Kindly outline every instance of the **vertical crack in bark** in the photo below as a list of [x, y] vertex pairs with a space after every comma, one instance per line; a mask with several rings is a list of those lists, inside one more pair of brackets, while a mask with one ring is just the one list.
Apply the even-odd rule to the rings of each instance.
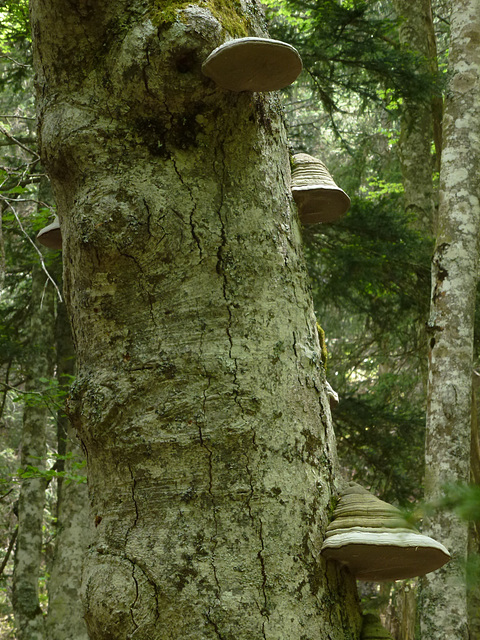
[[[200, 444], [208, 452], [209, 476], [209, 482], [208, 491], [212, 504], [214, 527], [214, 535], [212, 541], [213, 545], [211, 563], [217, 590], [217, 597], [219, 600], [221, 591], [216, 568], [215, 561], [215, 553], [218, 542], [217, 543], [218, 529], [218, 523], [216, 513], [216, 505], [213, 490], [213, 451], [206, 445], [202, 431], [201, 424], [198, 424], [199, 432]], [[210, 386], [210, 378], [207, 378], [208, 382], [207, 386], [204, 390], [203, 395], [203, 403], [202, 408], [204, 419], [206, 416], [206, 394]]]
[[[266, 589], [267, 577], [264, 556], [263, 558], [263, 553], [265, 549], [263, 535], [263, 524], [261, 519], [259, 516], [259, 537], [261, 545], [261, 548], [258, 553], [257, 556], [260, 562], [263, 581], [262, 582], [262, 591], [264, 599], [264, 606], [260, 613], [269, 621], [268, 611]], [[264, 621], [262, 625], [263, 634], [265, 635], [264, 627], [266, 626]]]
[[[263, 607], [259, 607], [261, 615], [269, 619], [267, 610], [266, 583], [267, 579], [264, 559], [262, 553], [264, 550], [264, 544], [262, 532], [262, 522], [259, 517], [259, 535], [261, 547], [257, 555], [260, 565], [262, 579]], [[247, 497], [246, 505], [252, 525], [252, 529], [256, 530], [255, 518], [251, 508], [251, 501], [254, 495], [253, 476], [249, 464], [249, 460], [246, 454], [244, 454], [246, 461], [246, 469], [248, 474], [250, 490], [250, 493]], [[265, 620], [262, 623], [262, 632], [265, 639]], [[253, 444], [256, 446], [255, 437], [255, 432], [253, 432], [252, 439]]]
[[303, 386], [305, 381], [301, 379], [300, 374], [298, 369], [300, 360], [300, 356], [297, 349], [297, 341], [295, 332], [293, 332], [293, 344], [292, 346], [295, 357], [296, 362], [297, 378], [300, 385]]
[[125, 257], [130, 259], [134, 262], [142, 277], [138, 280], [141, 288], [148, 303], [149, 311], [150, 318], [154, 327], [157, 326], [155, 317], [153, 309], [153, 302], [151, 293], [148, 290], [144, 282], [145, 278], [145, 274], [141, 265], [135, 256], [128, 253], [122, 251], [117, 247], [119, 254]]
[[[192, 236], [197, 246], [199, 252], [200, 262], [203, 260], [203, 253], [200, 238], [196, 231], [196, 227], [193, 216], [196, 212], [197, 208], [197, 203], [195, 199], [191, 188], [188, 184], [184, 182], [183, 178], [177, 167], [174, 157], [172, 156], [171, 158], [174, 169], [177, 176], [180, 182], [185, 189], [188, 193], [192, 203], [192, 208], [189, 215], [189, 222]], [[172, 119], [172, 115], [169, 110], [170, 115]]]
[[151, 231], [151, 220], [152, 214], [145, 198], [143, 198], [143, 202], [147, 212], [147, 231], [151, 239], [153, 237]]
[[145, 49], [145, 51], [146, 65], [142, 66], [142, 77], [146, 93], [150, 96], [154, 98], [156, 98], [155, 97], [154, 93], [150, 90], [148, 83], [147, 72], [147, 68], [151, 65], [149, 51], [148, 45]]
[[[139, 518], [139, 513], [135, 493], [136, 481], [130, 464], [127, 465], [132, 479], [131, 495], [135, 510], [135, 518], [132, 525], [128, 528], [125, 543], [125, 548], [126, 548], [129, 536], [131, 532], [137, 525]], [[130, 606], [130, 615], [135, 628], [133, 634], [140, 626], [136, 623], [134, 615], [134, 609], [139, 597], [139, 586], [135, 574], [135, 570], [136, 566], [135, 562], [126, 556], [126, 558], [132, 563], [132, 576], [135, 586], [135, 596], [134, 600]]]
[[225, 266], [226, 261], [224, 257], [224, 252], [227, 245], [227, 236], [225, 227], [225, 223], [222, 217], [222, 211], [224, 204], [224, 186], [226, 178], [225, 161], [225, 153], [222, 146], [222, 165], [223, 169], [222, 173], [219, 177], [220, 193], [220, 203], [218, 209], [218, 215], [220, 223], [220, 229], [221, 241], [217, 251], [217, 257], [216, 272], [222, 279], [222, 285], [223, 295], [228, 315], [228, 320], [226, 328], [226, 332], [229, 342], [229, 358], [234, 362], [233, 385], [233, 397], [234, 401], [240, 408], [243, 415], [243, 408], [239, 400], [239, 385], [237, 377], [238, 373], [238, 362], [237, 358], [233, 357], [233, 339], [232, 334], [233, 314], [228, 294], [228, 279]]
[[223, 640], [223, 636], [221, 634], [217, 624], [216, 623], [210, 616], [210, 608], [209, 611], [205, 614], [208, 622], [212, 625], [216, 634], [220, 640]]

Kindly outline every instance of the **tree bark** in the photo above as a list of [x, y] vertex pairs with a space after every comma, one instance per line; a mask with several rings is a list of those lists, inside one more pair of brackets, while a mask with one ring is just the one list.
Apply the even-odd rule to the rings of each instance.
[[223, 92], [201, 74], [201, 61], [228, 36], [262, 34], [257, 3], [213, 0], [199, 5], [163, 5], [149, 0], [35, 1], [31, 2], [42, 153], [53, 183], [62, 227], [65, 285], [77, 355], [78, 377], [70, 403], [71, 414], [87, 455], [94, 539], [87, 555], [83, 586], [89, 636], [96, 639], [274, 639], [358, 638], [360, 621], [354, 579], [334, 565], [326, 567], [319, 553], [335, 483], [335, 445], [314, 317], [302, 251], [298, 219], [291, 209], [289, 159], [277, 95]]
[[[84, 611], [80, 596], [83, 558], [87, 549], [89, 529], [89, 513], [87, 489], [86, 483], [63, 481], [58, 477], [57, 500], [57, 528], [54, 553], [48, 586], [49, 602], [46, 626], [48, 640], [88, 640], [88, 635], [84, 618]], [[74, 353], [69, 323], [64, 304], [59, 306], [56, 321], [57, 378], [60, 384], [69, 385], [74, 374]], [[73, 454], [73, 458], [67, 456], [62, 468], [67, 474], [84, 475], [87, 469], [79, 469], [75, 466], [84, 458], [79, 441], [63, 410], [57, 416], [58, 426], [59, 455]]]
[[[469, 533], [468, 551], [469, 563], [467, 567], [467, 598], [468, 616], [470, 636], [472, 638], [480, 637], [480, 584], [478, 579], [480, 572], [479, 560], [480, 556], [480, 522], [477, 521], [469, 523]], [[480, 383], [480, 376], [475, 370], [472, 380], [473, 391], [472, 396], [471, 444], [470, 461], [470, 480], [473, 485], [480, 486], [480, 437], [478, 419], [479, 400], [478, 395]]]
[[[45, 640], [44, 615], [39, 603], [39, 581], [42, 557], [43, 514], [45, 499], [46, 480], [40, 476], [22, 480], [18, 506], [18, 534], [14, 559], [13, 592], [12, 600], [18, 640]], [[42, 380], [50, 377], [53, 372], [53, 307], [54, 293], [51, 286], [45, 287], [44, 271], [38, 266], [33, 269], [32, 282], [32, 292], [30, 308], [30, 336], [29, 345], [31, 350], [26, 376], [25, 392], [41, 393], [45, 388], [45, 384]], [[29, 465], [40, 470], [45, 470], [46, 446], [46, 428], [48, 417], [48, 410], [43, 402], [27, 403], [24, 409], [21, 444], [21, 467], [25, 470]]]
[[[401, 131], [399, 143], [399, 154], [401, 163], [404, 189], [405, 210], [412, 214], [415, 224], [421, 231], [430, 235], [433, 231], [434, 213], [434, 202], [432, 142], [435, 133], [436, 153], [440, 157], [441, 147], [441, 136], [437, 132], [441, 125], [441, 99], [439, 106], [438, 97], [432, 96], [431, 100], [418, 101], [406, 100], [402, 110]], [[430, 0], [394, 0], [395, 11], [402, 21], [399, 34], [400, 44], [421, 56], [420, 71], [427, 75], [436, 73], [436, 45]], [[437, 112], [440, 105], [440, 118]]]
[[[480, 103], [480, 4], [478, 0], [456, 0], [452, 5], [451, 35], [449, 65], [451, 75], [447, 91], [444, 125], [444, 142], [442, 156], [438, 234], [433, 262], [431, 314], [429, 322], [430, 340], [426, 452], [426, 500], [436, 502], [441, 494], [443, 485], [449, 482], [468, 482], [470, 478], [470, 449], [472, 378], [473, 328], [478, 267], [478, 234], [480, 213], [478, 168], [480, 157], [479, 141]], [[422, 590], [421, 625], [423, 640], [464, 639], [468, 637], [465, 565], [468, 549], [468, 526], [451, 513], [443, 512], [428, 520], [428, 533], [448, 546], [453, 560], [440, 570], [426, 576]]]

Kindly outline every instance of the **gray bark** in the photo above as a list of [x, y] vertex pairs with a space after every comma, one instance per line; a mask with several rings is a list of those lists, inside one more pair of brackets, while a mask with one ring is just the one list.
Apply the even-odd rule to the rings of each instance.
[[[470, 637], [475, 638], [480, 637], [480, 584], [479, 580], [480, 568], [479, 564], [480, 552], [480, 522], [476, 521], [470, 523], [469, 528], [468, 552], [469, 562], [467, 569], [467, 600], [468, 614]], [[480, 486], [480, 437], [478, 419], [478, 413], [479, 401], [478, 394], [480, 378], [476, 370], [472, 379], [473, 386], [472, 403], [471, 442], [470, 471], [470, 480], [473, 485]]]
[[[44, 478], [33, 478], [22, 480], [18, 506], [18, 534], [15, 551], [12, 599], [18, 640], [45, 640], [44, 616], [39, 601], [39, 580], [42, 557], [42, 533], [46, 483]], [[26, 373], [27, 377], [25, 391], [35, 393], [42, 392], [46, 386], [40, 379], [50, 377], [53, 372], [53, 301], [54, 293], [51, 286], [45, 287], [45, 275], [39, 266], [33, 269], [32, 284], [32, 294], [30, 306], [30, 339], [29, 344], [32, 351]], [[21, 444], [21, 466], [24, 470], [29, 465], [40, 470], [45, 469], [46, 445], [46, 430], [48, 411], [44, 404], [26, 404], [24, 411]]]
[[[444, 126], [438, 231], [432, 274], [432, 296], [430, 325], [430, 349], [426, 452], [426, 499], [433, 502], [438, 500], [444, 484], [450, 482], [468, 482], [470, 477], [470, 451], [472, 376], [473, 325], [478, 267], [478, 234], [480, 213], [478, 168], [480, 159], [479, 139], [480, 105], [480, 2], [476, 0], [456, 0], [452, 5], [451, 39], [449, 65], [451, 74], [447, 92]], [[429, 534], [443, 542], [452, 553], [452, 560], [440, 570], [428, 575], [423, 582], [421, 612], [422, 640], [468, 639], [465, 563], [468, 550], [468, 526], [451, 513], [441, 512], [427, 523]]]
[[87, 455], [94, 539], [87, 555], [83, 586], [89, 637], [99, 639], [274, 639], [357, 639], [360, 624], [354, 580], [335, 565], [326, 567], [319, 553], [335, 483], [335, 448], [318, 339], [302, 252], [299, 226], [289, 195], [290, 167], [277, 96], [221, 91], [200, 73], [201, 62], [226, 36], [219, 20], [234, 34], [260, 34], [256, 3], [183, 5], [179, 14], [152, 1], [32, 1], [32, 13], [42, 153], [54, 185], [64, 240], [65, 288], [76, 346], [78, 377], [69, 407]]

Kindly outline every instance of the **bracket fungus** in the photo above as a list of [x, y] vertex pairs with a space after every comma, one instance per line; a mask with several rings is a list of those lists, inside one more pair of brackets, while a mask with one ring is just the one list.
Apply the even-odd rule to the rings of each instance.
[[43, 245], [48, 248], [53, 249], [62, 250], [62, 238], [60, 225], [58, 216], [55, 216], [54, 221], [50, 224], [39, 231], [36, 237], [39, 243]]
[[303, 224], [312, 224], [320, 222], [331, 222], [342, 216], [350, 206], [350, 198], [342, 189], [337, 186], [324, 164], [320, 160], [304, 153], [298, 153], [292, 157], [292, 195], [298, 207], [300, 219]]
[[379, 617], [373, 614], [363, 614], [363, 622], [360, 640], [392, 640], [392, 636], [382, 625]]
[[406, 521], [399, 509], [377, 498], [356, 483], [351, 482], [341, 495], [331, 522], [327, 528], [326, 537], [321, 550], [324, 557], [335, 560], [347, 566], [357, 579], [372, 581], [396, 580], [421, 576], [442, 567], [450, 558], [450, 554], [442, 544], [433, 539], [418, 532], [411, 524]]
[[218, 86], [235, 92], [248, 91], [263, 92], [281, 89], [293, 83], [302, 70], [302, 62], [298, 51], [292, 46], [284, 42], [267, 38], [253, 37], [247, 37], [228, 41], [217, 48], [207, 57], [202, 66], [202, 70], [205, 75], [215, 81]]

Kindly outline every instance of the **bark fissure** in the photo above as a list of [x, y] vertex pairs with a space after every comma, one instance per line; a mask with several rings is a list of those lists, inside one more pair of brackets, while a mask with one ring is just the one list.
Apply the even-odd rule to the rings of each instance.
[[146, 274], [141, 264], [138, 259], [134, 256], [119, 249], [118, 250], [119, 254], [122, 256], [132, 260], [140, 273], [141, 277], [136, 280], [140, 285], [149, 308], [150, 319], [154, 327], [157, 327], [157, 323], [156, 320], [152, 295], [145, 284]]
[[[208, 492], [210, 497], [212, 508], [212, 514], [214, 526], [214, 534], [211, 540], [212, 544], [211, 559], [211, 564], [216, 587], [216, 594], [218, 599], [220, 600], [221, 590], [216, 568], [215, 553], [218, 542], [218, 523], [216, 509], [217, 509], [215, 497], [213, 491], [213, 450], [207, 446], [205, 441], [200, 423], [198, 423], [200, 442], [201, 446], [207, 451], [208, 465]], [[210, 378], [208, 378], [208, 384], [203, 393], [203, 417], [206, 421], [206, 412], [207, 392], [210, 386]]]
[[205, 616], [207, 620], [213, 627], [216, 634], [219, 639], [220, 640], [224, 640], [224, 639], [221, 633], [217, 624], [213, 619], [210, 614], [210, 608], [209, 610], [205, 615]]

